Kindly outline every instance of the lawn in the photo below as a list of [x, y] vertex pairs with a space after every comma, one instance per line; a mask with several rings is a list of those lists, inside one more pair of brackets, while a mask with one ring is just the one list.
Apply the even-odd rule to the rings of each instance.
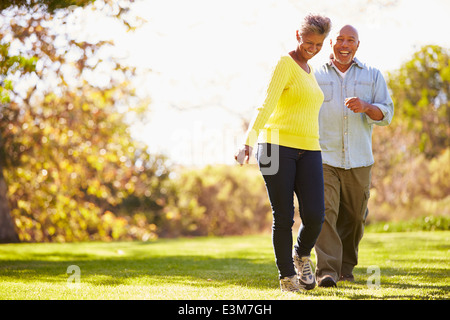
[[[282, 293], [279, 288], [270, 235], [162, 239], [152, 242], [114, 242], [23, 244], [0, 244], [0, 300], [102, 299], [200, 300], [204, 299], [221, 300], [245, 300], [338, 299], [449, 299], [450, 283], [450, 230], [436, 232], [366, 233], [360, 247], [360, 261], [355, 271], [356, 283], [338, 282], [338, 288], [319, 288], [303, 293]], [[379, 270], [379, 286], [376, 278]]]

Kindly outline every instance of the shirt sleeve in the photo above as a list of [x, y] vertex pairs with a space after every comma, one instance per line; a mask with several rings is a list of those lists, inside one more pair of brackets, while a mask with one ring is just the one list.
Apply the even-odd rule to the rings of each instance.
[[249, 146], [253, 147], [257, 140], [261, 129], [263, 129], [266, 123], [273, 112], [283, 91], [285, 88], [289, 78], [288, 67], [286, 64], [286, 60], [281, 57], [273, 70], [266, 92], [265, 99], [262, 105], [257, 108], [247, 130], [244, 143]]
[[366, 117], [369, 125], [375, 124], [381, 126], [386, 126], [390, 124], [392, 120], [394, 113], [394, 107], [393, 102], [390, 96], [385, 80], [380, 71], [377, 71], [374, 86], [374, 98], [372, 104], [378, 107], [383, 114], [383, 119], [378, 121], [371, 119], [367, 114]]

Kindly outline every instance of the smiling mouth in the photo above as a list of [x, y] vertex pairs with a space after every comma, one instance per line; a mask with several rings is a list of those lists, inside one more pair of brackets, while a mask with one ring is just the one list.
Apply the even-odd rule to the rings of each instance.
[[350, 52], [348, 51], [339, 51], [339, 54], [344, 57], [349, 57], [350, 56]]
[[316, 53], [305, 50], [308, 55], [314, 56], [315, 54]]

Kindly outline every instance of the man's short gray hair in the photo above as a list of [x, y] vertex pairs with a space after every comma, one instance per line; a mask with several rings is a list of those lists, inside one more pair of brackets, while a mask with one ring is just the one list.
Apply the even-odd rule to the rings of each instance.
[[308, 14], [304, 19], [304, 20], [299, 29], [301, 35], [302, 34], [313, 33], [328, 36], [329, 33], [331, 29], [331, 20], [327, 17], [319, 15], [312, 14]]

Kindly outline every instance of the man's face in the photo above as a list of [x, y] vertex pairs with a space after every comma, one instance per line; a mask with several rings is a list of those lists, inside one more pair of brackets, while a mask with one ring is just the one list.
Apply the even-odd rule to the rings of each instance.
[[340, 64], [344, 66], [351, 64], [359, 46], [359, 40], [357, 30], [350, 26], [344, 26], [339, 32], [336, 36], [334, 40], [330, 40], [334, 54], [334, 59]]

